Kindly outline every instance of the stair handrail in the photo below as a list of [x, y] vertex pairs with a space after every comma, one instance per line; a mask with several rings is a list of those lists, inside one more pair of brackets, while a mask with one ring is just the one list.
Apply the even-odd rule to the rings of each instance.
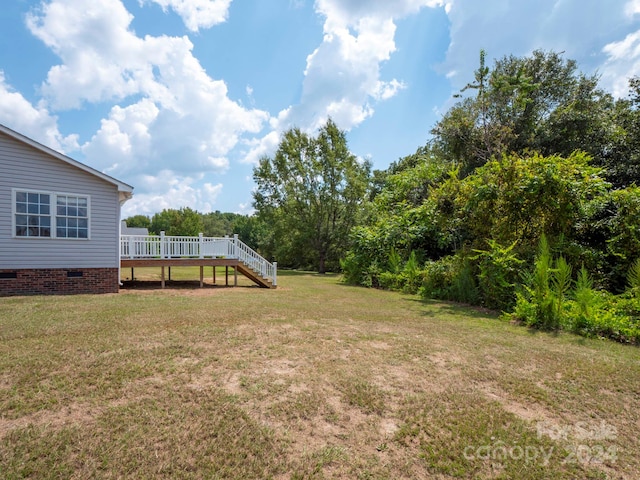
[[277, 262], [272, 263], [239, 239], [237, 234], [234, 234], [232, 241], [233, 256], [264, 278], [270, 279], [273, 286], [277, 286]]

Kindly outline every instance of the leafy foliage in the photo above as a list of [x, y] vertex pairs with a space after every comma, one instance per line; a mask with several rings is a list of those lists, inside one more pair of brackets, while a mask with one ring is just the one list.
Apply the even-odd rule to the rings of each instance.
[[515, 243], [503, 248], [496, 240], [488, 240], [489, 250], [476, 250], [477, 254], [470, 259], [476, 260], [479, 268], [478, 282], [484, 305], [492, 309], [503, 310], [513, 306], [515, 298], [515, 287], [521, 261], [514, 252]]
[[480, 52], [480, 65], [474, 76], [474, 81], [462, 90], [476, 90], [476, 98], [467, 97], [461, 100], [448, 111], [432, 130], [435, 146], [446, 159], [460, 165], [463, 177], [489, 161], [506, 153], [524, 154], [528, 151], [539, 151], [543, 156], [554, 155], [568, 156], [576, 150], [582, 150], [596, 158], [599, 165], [607, 166], [605, 155], [609, 150], [612, 115], [614, 101], [610, 95], [598, 88], [598, 79], [594, 76], [588, 77], [578, 72], [576, 61], [563, 59], [561, 53], [538, 51], [527, 57], [507, 56], [496, 61], [492, 69], [486, 65], [484, 52]]
[[168, 235], [175, 235], [196, 236], [203, 231], [203, 221], [201, 215], [197, 212], [188, 207], [184, 207], [178, 210], [172, 209], [165, 209], [161, 212], [154, 215], [151, 220], [151, 224], [149, 229], [151, 233], [158, 235], [162, 230]]
[[150, 218], [145, 215], [135, 215], [125, 219], [127, 226], [133, 228], [150, 228], [151, 222]]

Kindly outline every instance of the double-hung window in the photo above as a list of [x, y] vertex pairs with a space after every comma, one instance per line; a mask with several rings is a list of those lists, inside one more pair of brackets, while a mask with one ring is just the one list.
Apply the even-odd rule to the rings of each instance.
[[15, 189], [13, 201], [14, 219], [14, 236], [19, 237], [64, 238], [89, 239], [90, 211], [90, 196], [83, 195], [25, 190]]
[[56, 237], [61, 238], [88, 238], [88, 227], [89, 223], [88, 212], [88, 197], [73, 195], [56, 195]]

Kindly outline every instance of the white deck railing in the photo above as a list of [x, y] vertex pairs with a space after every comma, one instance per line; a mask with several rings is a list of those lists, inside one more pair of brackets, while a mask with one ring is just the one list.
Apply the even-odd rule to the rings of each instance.
[[166, 236], [163, 231], [160, 235], [120, 235], [120, 259], [153, 259], [176, 258], [226, 258], [237, 259], [262, 277], [271, 281], [275, 287], [277, 280], [277, 262], [271, 263], [240, 240], [237, 235], [230, 237], [204, 237], [202, 233], [198, 237], [180, 236]]

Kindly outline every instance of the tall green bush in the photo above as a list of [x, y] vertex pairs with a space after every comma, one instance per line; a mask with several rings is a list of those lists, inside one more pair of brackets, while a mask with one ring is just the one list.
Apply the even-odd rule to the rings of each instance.
[[476, 261], [479, 269], [478, 282], [482, 302], [486, 307], [498, 310], [506, 310], [512, 308], [516, 299], [515, 291], [521, 265], [523, 261], [519, 259], [514, 251], [516, 244], [515, 242], [506, 247], [493, 240], [487, 240], [488, 250], [474, 250], [478, 254], [471, 258]]
[[539, 250], [534, 264], [533, 271], [522, 273], [523, 283], [517, 294], [516, 304], [512, 316], [517, 319], [523, 321], [529, 326], [536, 328], [548, 330], [560, 330], [564, 314], [565, 300], [571, 287], [571, 268], [562, 256], [554, 262], [546, 236], [543, 235], [539, 242]]

